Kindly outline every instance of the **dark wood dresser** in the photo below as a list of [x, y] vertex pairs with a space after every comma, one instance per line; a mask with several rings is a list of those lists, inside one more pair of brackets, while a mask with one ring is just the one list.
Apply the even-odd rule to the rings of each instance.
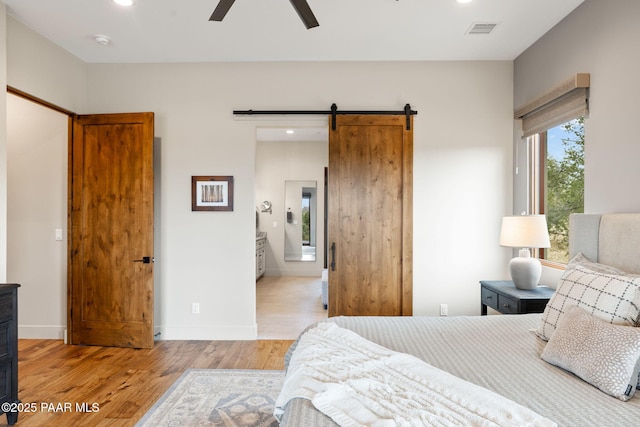
[[17, 323], [17, 290], [20, 285], [16, 284], [0, 284], [0, 414], [5, 413], [7, 417], [7, 424], [12, 425], [17, 422], [19, 405], [18, 394], [18, 357], [17, 346], [18, 342]]

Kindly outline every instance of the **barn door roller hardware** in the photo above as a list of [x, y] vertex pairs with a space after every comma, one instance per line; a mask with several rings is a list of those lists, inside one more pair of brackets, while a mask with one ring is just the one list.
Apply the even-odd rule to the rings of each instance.
[[234, 110], [233, 115], [331, 115], [332, 119], [332, 130], [336, 130], [336, 119], [337, 115], [402, 115], [406, 116], [406, 129], [410, 131], [410, 117], [413, 115], [417, 115], [417, 111], [411, 109], [410, 104], [406, 104], [403, 110], [397, 111], [374, 111], [338, 110], [337, 105], [334, 103], [329, 111], [311, 110]]

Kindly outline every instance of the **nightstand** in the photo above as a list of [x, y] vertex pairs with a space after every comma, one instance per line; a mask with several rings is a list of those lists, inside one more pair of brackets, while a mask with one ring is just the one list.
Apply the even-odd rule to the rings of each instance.
[[487, 306], [504, 314], [542, 313], [547, 303], [555, 291], [549, 287], [543, 286], [539, 286], [535, 289], [531, 290], [525, 290], [517, 289], [512, 281], [480, 281], [481, 287], [481, 315], [487, 315]]

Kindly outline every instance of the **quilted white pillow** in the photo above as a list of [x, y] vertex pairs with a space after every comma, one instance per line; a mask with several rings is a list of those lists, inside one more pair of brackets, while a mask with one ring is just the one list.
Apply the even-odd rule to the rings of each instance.
[[579, 266], [580, 266], [595, 272], [600, 273], [619, 275], [626, 275], [625, 272], [615, 267], [599, 263], [592, 261], [582, 253], [577, 253], [568, 263], [565, 268], [567, 270], [574, 269]]
[[636, 389], [640, 367], [640, 328], [612, 324], [591, 315], [579, 307], [573, 306], [567, 310], [541, 355], [542, 359], [571, 372], [606, 393], [624, 401], [632, 397]]
[[553, 334], [559, 322], [569, 307], [578, 306], [595, 316], [614, 324], [637, 325], [640, 320], [640, 277], [623, 275], [614, 275], [595, 272], [578, 265], [574, 268], [564, 272], [557, 289], [545, 308], [540, 325], [536, 333], [542, 339], [549, 340]]

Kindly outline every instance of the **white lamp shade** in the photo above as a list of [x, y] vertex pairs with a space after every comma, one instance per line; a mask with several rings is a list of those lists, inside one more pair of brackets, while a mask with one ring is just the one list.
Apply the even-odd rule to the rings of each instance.
[[545, 215], [524, 215], [520, 216], [509, 216], [503, 217], [500, 236], [500, 246], [526, 248], [546, 248], [550, 247], [550, 242]]

